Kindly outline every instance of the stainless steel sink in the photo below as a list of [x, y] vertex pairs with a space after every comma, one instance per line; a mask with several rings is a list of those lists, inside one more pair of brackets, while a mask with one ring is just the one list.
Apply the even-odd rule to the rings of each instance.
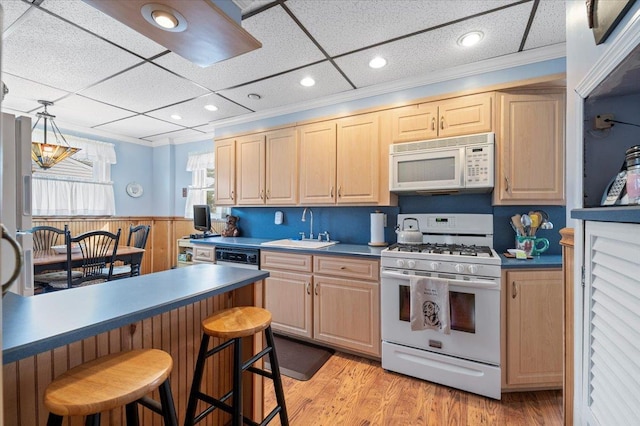
[[290, 248], [294, 248], [317, 249], [327, 247], [339, 243], [336, 241], [328, 241], [306, 240], [301, 240], [283, 239], [279, 240], [264, 242], [260, 245], [267, 246], [286, 247]]

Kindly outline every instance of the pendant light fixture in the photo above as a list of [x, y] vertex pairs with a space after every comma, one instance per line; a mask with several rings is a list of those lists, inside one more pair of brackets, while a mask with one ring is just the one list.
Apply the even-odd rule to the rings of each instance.
[[[55, 116], [48, 113], [47, 107], [53, 105], [53, 102], [41, 100], [37, 101], [44, 106], [44, 111], [37, 113], [38, 118], [33, 126], [32, 131], [38, 124], [40, 119], [44, 119], [44, 142], [32, 142], [32, 159], [43, 169], [48, 169], [57, 164], [63, 160], [79, 151], [79, 148], [70, 147], [63, 135], [61, 133], [54, 121]], [[47, 143], [48, 121], [51, 121], [51, 127], [56, 143]], [[60, 143], [60, 139], [64, 144]]]

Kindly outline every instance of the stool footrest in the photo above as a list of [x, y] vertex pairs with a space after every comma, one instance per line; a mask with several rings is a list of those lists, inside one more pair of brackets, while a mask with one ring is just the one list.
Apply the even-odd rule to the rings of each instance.
[[266, 347], [247, 361], [242, 365], [242, 371], [245, 371], [257, 361], [272, 351], [272, 347]]
[[146, 396], [142, 398], [135, 402], [153, 411], [158, 414], [162, 414], [163, 412], [162, 408], [161, 403], [147, 396]]
[[215, 354], [230, 346], [234, 343], [234, 339], [232, 339], [220, 345], [215, 347], [207, 352], [205, 357], [207, 358], [214, 355]]
[[273, 373], [265, 370], [254, 367], [248, 367], [247, 370], [255, 374], [257, 374], [270, 379], [273, 380], [274, 378]]

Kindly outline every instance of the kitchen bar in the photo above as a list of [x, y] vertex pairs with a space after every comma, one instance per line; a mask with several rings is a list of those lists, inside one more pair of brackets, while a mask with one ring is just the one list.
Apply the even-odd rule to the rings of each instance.
[[[268, 276], [268, 272], [205, 264], [186, 267], [33, 297], [22, 297], [8, 292], [3, 301], [3, 376], [5, 396], [14, 394], [5, 400], [5, 420], [10, 424], [39, 424], [47, 413], [41, 402], [44, 389], [51, 380], [69, 368], [101, 355], [141, 347], [155, 347], [169, 352], [173, 356], [174, 366], [171, 380], [179, 416], [183, 416], [195, 359], [195, 353], [200, 337], [200, 320], [214, 311], [235, 305], [260, 305], [261, 283]], [[261, 397], [251, 404], [252, 396], [245, 394], [246, 406], [261, 411]], [[220, 369], [230, 366], [224, 359], [220, 364]]]

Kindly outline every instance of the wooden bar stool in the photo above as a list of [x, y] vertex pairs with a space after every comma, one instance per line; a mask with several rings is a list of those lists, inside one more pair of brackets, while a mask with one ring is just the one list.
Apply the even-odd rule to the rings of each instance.
[[[108, 355], [80, 365], [67, 371], [58, 377], [45, 389], [44, 404], [50, 412], [47, 426], [62, 425], [63, 416], [87, 416], [86, 425], [98, 426], [100, 422], [100, 413], [125, 405], [127, 426], [139, 425], [137, 404], [140, 404], [163, 416], [165, 425], [177, 426], [178, 424], [169, 381], [169, 377], [173, 364], [171, 356], [163, 351], [155, 349], [142, 349]], [[159, 403], [145, 395], [159, 388], [161, 402]]]
[[[271, 313], [263, 308], [245, 306], [223, 310], [203, 320], [203, 336], [196, 365], [186, 413], [185, 426], [191, 426], [200, 421], [217, 408], [232, 414], [232, 426], [240, 426], [246, 423], [252, 425], [266, 425], [279, 413], [281, 425], [285, 426], [289, 425], [286, 409], [284, 395], [271, 326]], [[243, 416], [242, 399], [242, 372], [247, 371], [269, 378], [273, 381], [277, 403], [276, 407], [259, 423]], [[201, 382], [206, 359], [232, 345], [234, 346], [233, 388], [219, 399], [200, 392]], [[242, 338], [256, 334], [264, 330], [266, 339], [266, 347], [243, 364], [242, 355]], [[254, 363], [268, 354], [272, 372], [253, 367]], [[217, 337], [228, 341], [208, 351], [210, 337]], [[196, 416], [196, 410], [199, 399], [210, 405], [203, 411]], [[225, 403], [232, 397], [232, 405]]]

